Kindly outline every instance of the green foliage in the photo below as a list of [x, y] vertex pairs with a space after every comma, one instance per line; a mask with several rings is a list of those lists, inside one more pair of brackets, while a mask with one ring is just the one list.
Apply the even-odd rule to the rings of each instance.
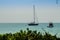
[[29, 28], [26, 28], [28, 29], [24, 31], [22, 30], [19, 31], [21, 32], [17, 32], [13, 34], [12, 33], [0, 34], [0, 40], [60, 40], [60, 38], [57, 38], [56, 35], [53, 36], [45, 31], [45, 34], [43, 36], [39, 31], [38, 33], [35, 29], [35, 31], [29, 30]]

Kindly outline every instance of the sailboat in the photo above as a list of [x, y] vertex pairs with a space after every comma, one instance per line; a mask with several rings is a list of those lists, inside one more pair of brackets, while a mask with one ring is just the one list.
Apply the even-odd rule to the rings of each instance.
[[35, 22], [36, 18], [35, 17], [35, 5], [33, 5], [33, 9], [34, 15], [34, 21], [33, 22], [28, 24], [30, 26], [37, 26], [39, 24]]

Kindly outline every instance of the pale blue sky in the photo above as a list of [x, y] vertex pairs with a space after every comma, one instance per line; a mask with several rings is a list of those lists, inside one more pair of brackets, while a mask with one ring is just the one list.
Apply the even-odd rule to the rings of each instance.
[[[0, 0], [0, 6], [12, 6], [13, 5], [18, 6], [25, 5], [30, 6], [28, 5], [37, 4], [35, 5], [39, 4], [37, 5], [43, 5], [41, 4], [49, 6], [47, 5], [55, 5], [56, 4], [56, 0]], [[60, 0], [58, 1], [60, 2]], [[60, 3], [59, 3], [59, 4], [60, 4]]]
[[31, 22], [33, 19], [33, 4], [35, 4], [36, 12], [38, 19], [39, 22], [60, 22], [60, 0], [58, 1], [58, 5], [57, 7], [56, 0], [0, 0], [0, 23], [4, 23], [9, 22], [7, 23], [12, 22], [20, 22], [18, 23], [23, 22]]

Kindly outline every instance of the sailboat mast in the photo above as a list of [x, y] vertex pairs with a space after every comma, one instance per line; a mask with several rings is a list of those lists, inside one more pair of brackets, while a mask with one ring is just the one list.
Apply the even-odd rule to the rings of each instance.
[[34, 17], [34, 24], [35, 22], [35, 5], [33, 5], [33, 9]]

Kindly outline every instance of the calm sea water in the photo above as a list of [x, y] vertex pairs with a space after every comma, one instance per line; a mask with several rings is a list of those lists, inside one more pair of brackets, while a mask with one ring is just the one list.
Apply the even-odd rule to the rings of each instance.
[[[52, 28], [48, 28], [47, 25], [48, 27], [48, 23], [41, 23], [37, 26], [28, 26], [28, 24], [26, 23], [0, 23], [0, 34], [8, 33], [12, 32], [11, 33], [19, 32], [21, 30], [26, 30], [26, 28], [28, 28], [32, 30], [36, 30], [42, 32], [40, 33], [44, 33], [44, 31], [45, 30], [47, 32], [48, 32], [53, 35], [57, 34], [57, 37], [60, 37], [60, 23], [54, 23], [54, 27]], [[41, 29], [45, 29], [43, 30]]]

